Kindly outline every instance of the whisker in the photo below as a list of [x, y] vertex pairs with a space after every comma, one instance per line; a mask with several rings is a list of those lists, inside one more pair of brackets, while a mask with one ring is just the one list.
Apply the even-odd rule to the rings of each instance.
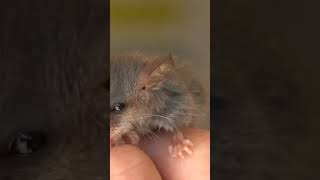
[[139, 126], [135, 124], [132, 122], [129, 123], [133, 126], [133, 128], [138, 130], [139, 133], [140, 131], [140, 130], [148, 132], [146, 133], [153, 136], [152, 137], [159, 139], [161, 138], [155, 133], [151, 130], [140, 125]]
[[[176, 133], [181, 130], [179, 130], [179, 129], [173, 121], [173, 119], [169, 117], [157, 114], [145, 114], [137, 118], [125, 119], [131, 124], [132, 128], [136, 129], [140, 131], [144, 131], [148, 134], [156, 138], [160, 138], [159, 137], [155, 132], [150, 129], [147, 128], [142, 125], [144, 124], [138, 124], [138, 125], [132, 122], [134, 120], [140, 120], [144, 118], [149, 118], [154, 117], [161, 118], [167, 120], [166, 123], [169, 123], [172, 128], [174, 133]], [[188, 113], [188, 115], [197, 117], [201, 117], [200, 118], [205, 115], [198, 113]], [[179, 112], [178, 115], [183, 115], [183, 112]], [[158, 128], [158, 132], [159, 134], [160, 130], [161, 127]]]
[[177, 132], [178, 130], [178, 129], [174, 123], [173, 123], [171, 118], [161, 115], [151, 114], [147, 116], [155, 117], [158, 117], [163, 118], [169, 121], [166, 122], [170, 123], [170, 124], [172, 127], [174, 132]]

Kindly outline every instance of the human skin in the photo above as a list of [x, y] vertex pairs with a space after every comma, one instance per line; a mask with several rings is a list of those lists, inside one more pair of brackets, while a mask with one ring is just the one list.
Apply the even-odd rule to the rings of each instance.
[[160, 134], [159, 138], [151, 140], [143, 140], [139, 145], [139, 147], [130, 145], [124, 145], [111, 148], [110, 153], [110, 176], [111, 180], [119, 180], [130, 179], [135, 180], [152, 179], [181, 180], [196, 179], [203, 180], [210, 179], [210, 134], [208, 130], [194, 129], [184, 129], [183, 131], [184, 135], [194, 143], [193, 154], [183, 159], [175, 159], [169, 156], [167, 148], [171, 141], [171, 136], [167, 134]]

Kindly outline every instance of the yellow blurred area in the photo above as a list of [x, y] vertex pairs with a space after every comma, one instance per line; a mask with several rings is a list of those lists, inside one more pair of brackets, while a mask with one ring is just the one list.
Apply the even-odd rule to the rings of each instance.
[[178, 20], [179, 12], [179, 1], [175, 1], [165, 0], [156, 1], [138, 0], [134, 1], [112, 0], [110, 6], [111, 6], [110, 11], [111, 19], [111, 23], [115, 25], [118, 24], [128, 24], [132, 25], [143, 24], [151, 24], [158, 25], [163, 23], [167, 23], [171, 22], [172, 23]]

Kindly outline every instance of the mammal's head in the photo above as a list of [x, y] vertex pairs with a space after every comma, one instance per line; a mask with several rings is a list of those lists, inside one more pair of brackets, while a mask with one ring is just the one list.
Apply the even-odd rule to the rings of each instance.
[[179, 127], [187, 124], [191, 121], [187, 119], [195, 115], [196, 105], [195, 95], [201, 92], [196, 92], [196, 88], [190, 89], [190, 83], [194, 83], [191, 75], [189, 80], [185, 81], [181, 76], [183, 76], [181, 69], [177, 68], [171, 56], [163, 57], [149, 57], [138, 54], [115, 56], [111, 61], [110, 86], [110, 118], [111, 134], [112, 138], [116, 139], [134, 129], [139, 133], [146, 133], [153, 128], [163, 128], [167, 130], [174, 130], [175, 126]]

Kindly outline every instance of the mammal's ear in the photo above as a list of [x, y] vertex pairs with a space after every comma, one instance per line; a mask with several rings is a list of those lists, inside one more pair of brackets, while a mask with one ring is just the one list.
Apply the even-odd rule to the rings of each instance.
[[145, 90], [156, 89], [161, 85], [161, 83], [165, 81], [167, 76], [172, 72], [175, 67], [175, 63], [171, 54], [169, 56], [165, 57], [158, 58], [155, 60], [147, 63], [144, 68], [139, 77], [139, 82], [140, 88]]

